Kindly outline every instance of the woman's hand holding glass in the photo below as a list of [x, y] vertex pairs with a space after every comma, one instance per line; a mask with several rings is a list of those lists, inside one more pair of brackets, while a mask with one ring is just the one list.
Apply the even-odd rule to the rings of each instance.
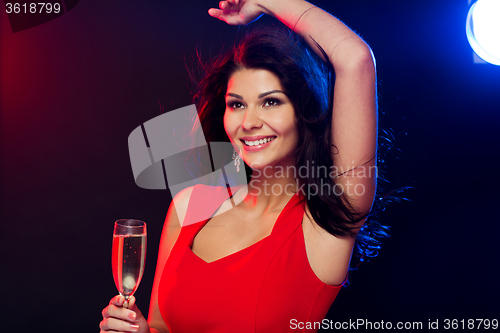
[[148, 323], [140, 311], [135, 304], [135, 297], [131, 296], [127, 302], [122, 295], [118, 295], [111, 299], [109, 304], [102, 312], [103, 319], [100, 324], [101, 333], [110, 332], [128, 332], [149, 333], [150, 331]]

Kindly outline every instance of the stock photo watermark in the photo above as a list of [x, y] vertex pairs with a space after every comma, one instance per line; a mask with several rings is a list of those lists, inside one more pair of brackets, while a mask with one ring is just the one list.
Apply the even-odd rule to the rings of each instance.
[[[328, 168], [325, 166], [318, 166], [310, 165], [307, 161], [306, 165], [297, 167], [293, 166], [284, 167], [280, 166], [273, 167], [267, 166], [261, 169], [254, 167], [252, 177], [255, 179], [249, 184], [250, 188], [254, 190], [256, 194], [273, 195], [277, 196], [282, 194], [291, 195], [298, 191], [306, 198], [319, 195], [332, 195], [339, 196], [346, 195], [351, 197], [364, 195], [366, 191], [366, 185], [358, 180], [367, 178], [376, 180], [378, 176], [378, 170], [377, 166], [362, 166], [345, 168], [334, 166]], [[295, 179], [295, 183], [288, 183], [284, 185], [267, 180], [275, 180], [281, 178]], [[299, 184], [299, 178], [316, 179], [316, 182], [307, 184]], [[329, 181], [331, 179], [335, 180], [335, 182]]]
[[495, 330], [499, 328], [499, 323], [498, 319], [429, 319], [426, 321], [400, 321], [396, 322], [380, 320], [376, 321], [365, 319], [359, 319], [344, 321], [335, 321], [328, 319], [324, 319], [321, 321], [313, 321], [303, 322], [296, 319], [290, 319], [290, 329], [295, 330], [313, 329], [334, 330], [420, 330], [424, 329], [429, 330], [437, 330], [441, 329], [450, 330], [473, 330], [478, 329], [487, 330], [491, 329]]

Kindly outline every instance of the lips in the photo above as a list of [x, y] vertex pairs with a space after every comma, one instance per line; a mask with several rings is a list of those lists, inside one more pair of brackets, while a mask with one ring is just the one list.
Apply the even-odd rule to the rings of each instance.
[[241, 138], [240, 140], [247, 146], [257, 146], [265, 144], [272, 141], [277, 137], [275, 136], [266, 136], [268, 137], [263, 136], [257, 137], [249, 137]]
[[244, 137], [240, 138], [240, 140], [243, 144], [243, 149], [247, 152], [251, 153], [253, 152], [257, 152], [267, 148], [276, 138], [276, 136], [251, 136], [253, 137], [247, 136], [249, 137]]

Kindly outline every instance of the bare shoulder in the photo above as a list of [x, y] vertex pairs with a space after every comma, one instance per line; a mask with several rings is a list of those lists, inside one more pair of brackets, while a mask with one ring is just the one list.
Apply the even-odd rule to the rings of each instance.
[[177, 226], [182, 226], [187, 210], [191, 195], [195, 186], [191, 186], [184, 189], [177, 193], [172, 200], [169, 210], [169, 214], [176, 215], [171, 217], [170, 221], [167, 221], [169, 225], [171, 225], [177, 222]]
[[342, 284], [347, 275], [353, 248], [356, 239], [348, 236], [342, 237], [332, 235], [318, 225], [315, 221], [310, 219], [308, 215], [304, 212], [303, 222], [302, 224], [307, 256], [312, 270], [321, 281], [329, 285], [337, 286]]
[[182, 223], [186, 214], [189, 202], [194, 186], [185, 189], [176, 194], [173, 199], [168, 210], [164, 225], [160, 242], [160, 249], [158, 263], [162, 265], [164, 264], [168, 256], [180, 233], [182, 227]]
[[162, 269], [173, 247], [179, 236], [187, 210], [189, 202], [194, 186], [185, 189], [176, 194], [171, 203], [167, 213], [160, 241], [158, 260], [157, 264]]

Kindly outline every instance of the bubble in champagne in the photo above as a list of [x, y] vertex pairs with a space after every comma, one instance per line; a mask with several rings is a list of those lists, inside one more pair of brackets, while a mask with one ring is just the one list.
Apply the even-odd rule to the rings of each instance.
[[133, 276], [129, 275], [123, 279], [123, 284], [124, 288], [129, 289], [133, 289], [135, 286], [136, 282]]

